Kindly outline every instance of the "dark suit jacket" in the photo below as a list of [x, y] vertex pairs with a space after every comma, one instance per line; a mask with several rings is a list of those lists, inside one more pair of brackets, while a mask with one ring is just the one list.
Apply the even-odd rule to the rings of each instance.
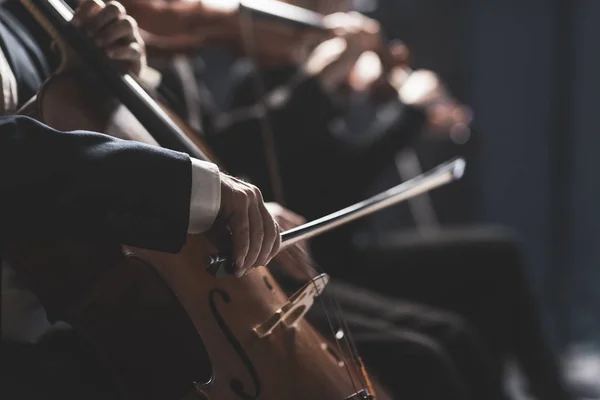
[[26, 116], [0, 117], [0, 239], [60, 237], [96, 240], [112, 240], [120, 243], [170, 252], [177, 252], [185, 242], [189, 217], [191, 182], [191, 163], [188, 155], [134, 142], [116, 139], [106, 135], [82, 131], [60, 133]]

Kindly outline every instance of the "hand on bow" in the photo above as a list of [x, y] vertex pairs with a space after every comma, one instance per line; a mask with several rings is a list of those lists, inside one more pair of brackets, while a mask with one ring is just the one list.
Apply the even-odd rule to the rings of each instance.
[[[311, 267], [313, 266], [307, 243], [305, 241], [286, 248], [278, 253], [274, 259], [283, 269], [291, 277], [300, 281], [306, 281], [311, 278], [313, 278], [317, 275], [315, 269]], [[277, 203], [266, 203], [267, 208], [278, 224], [283, 231], [289, 230], [306, 223], [306, 220], [301, 216], [283, 207]]]
[[221, 185], [221, 202], [218, 219], [230, 228], [233, 245], [233, 257], [236, 277], [240, 277], [258, 267], [267, 265], [268, 263], [278, 251], [280, 246], [280, 229], [274, 218], [267, 209], [260, 191], [257, 187], [234, 177], [221, 173], [220, 177]]
[[76, 8], [72, 24], [81, 29], [92, 39], [95, 44], [104, 49], [108, 58], [115, 62], [119, 70], [138, 75], [146, 63], [145, 46], [138, 29], [136, 21], [126, 13], [125, 8], [120, 3], [113, 1], [104, 4], [98, 0], [85, 0]]

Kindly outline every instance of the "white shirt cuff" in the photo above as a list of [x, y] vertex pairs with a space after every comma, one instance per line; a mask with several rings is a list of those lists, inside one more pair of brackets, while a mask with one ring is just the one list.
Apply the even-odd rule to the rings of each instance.
[[202, 233], [211, 227], [220, 209], [221, 195], [220, 175], [218, 167], [215, 164], [193, 158], [191, 158], [192, 166], [192, 180], [188, 232], [192, 234]]

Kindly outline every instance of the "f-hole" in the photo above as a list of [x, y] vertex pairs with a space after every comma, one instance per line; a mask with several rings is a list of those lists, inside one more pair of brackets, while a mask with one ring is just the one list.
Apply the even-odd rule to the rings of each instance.
[[274, 291], [274, 289], [272, 285], [270, 283], [267, 277], [268, 276], [263, 276], [263, 280], [267, 288], [272, 292]]

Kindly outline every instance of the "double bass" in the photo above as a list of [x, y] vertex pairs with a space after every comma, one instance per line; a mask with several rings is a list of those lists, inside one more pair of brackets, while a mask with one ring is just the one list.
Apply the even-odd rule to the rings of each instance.
[[[266, 267], [260, 267], [242, 278], [232, 277], [226, 236], [189, 235], [183, 248], [178, 254], [169, 254], [112, 243], [91, 243], [81, 240], [60, 241], [49, 238], [5, 244], [5, 257], [41, 301], [50, 321], [66, 321], [94, 347], [100, 360], [108, 365], [120, 394], [127, 399], [315, 399], [332, 400], [369, 399], [386, 398], [382, 391], [373, 388], [364, 369], [349, 343], [331, 343], [302, 318], [328, 281], [327, 275], [319, 275], [290, 298], [283, 292]], [[63, 130], [86, 129], [183, 151], [197, 158], [210, 160], [209, 150], [154, 100], [132, 76], [119, 74], [110, 64], [104, 54], [68, 23], [74, 12], [61, 0], [21, 0], [43, 27], [54, 37], [63, 58], [59, 69], [29, 104], [28, 112], [50, 126]], [[361, 216], [460, 177], [462, 164], [458, 160], [407, 185], [283, 234], [284, 247]]]

